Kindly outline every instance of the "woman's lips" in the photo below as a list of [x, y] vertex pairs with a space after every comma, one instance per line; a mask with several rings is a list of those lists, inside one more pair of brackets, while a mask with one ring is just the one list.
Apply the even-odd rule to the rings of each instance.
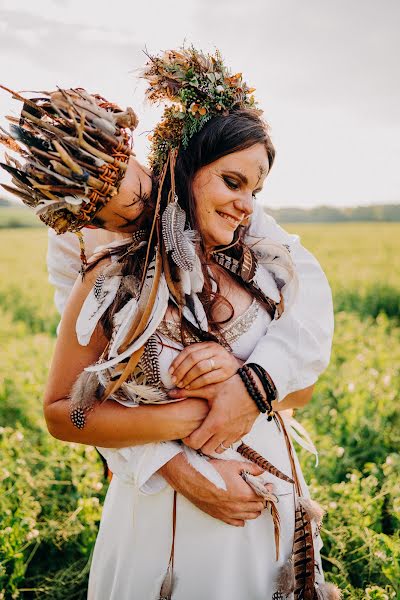
[[235, 218], [230, 215], [227, 214], [219, 211], [216, 211], [219, 216], [223, 218], [235, 227], [236, 227], [241, 223], [242, 219]]

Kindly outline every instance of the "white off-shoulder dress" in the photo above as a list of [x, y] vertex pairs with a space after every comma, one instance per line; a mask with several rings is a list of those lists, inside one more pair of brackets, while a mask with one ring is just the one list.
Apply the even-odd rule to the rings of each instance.
[[[156, 471], [183, 449], [179, 442], [163, 442], [119, 449], [98, 448], [106, 459], [113, 476], [106, 497], [91, 566], [88, 595], [88, 600], [158, 600], [161, 586], [168, 564], [171, 550], [174, 491]], [[182, 496], [177, 494], [174, 564], [175, 583], [172, 600], [275, 600], [281, 598], [275, 582], [278, 570], [291, 555], [294, 529], [294, 498], [292, 485], [269, 474], [265, 478], [274, 484], [274, 490], [279, 500], [277, 505], [281, 524], [279, 561], [276, 560], [273, 522], [270, 511], [266, 510], [255, 520], [247, 521], [243, 528], [231, 526], [204, 513]], [[291, 467], [283, 433], [274, 421], [269, 422], [261, 413], [243, 441], [287, 475], [291, 476]], [[232, 323], [231, 347], [235, 355], [244, 361], [249, 357], [258, 341], [266, 334], [270, 320], [268, 313], [254, 301], [245, 314]], [[160, 368], [162, 381], [166, 387], [173, 387], [167, 370], [180, 348], [176, 342], [167, 339], [165, 332], [160, 334]], [[290, 436], [312, 450], [312, 445], [300, 434], [302, 427], [289, 416], [281, 413]], [[315, 559], [323, 582], [319, 551], [322, 544], [318, 534], [315, 530]], [[309, 495], [295, 452], [294, 457], [304, 497]], [[230, 450], [229, 458], [244, 461], [242, 456]]]

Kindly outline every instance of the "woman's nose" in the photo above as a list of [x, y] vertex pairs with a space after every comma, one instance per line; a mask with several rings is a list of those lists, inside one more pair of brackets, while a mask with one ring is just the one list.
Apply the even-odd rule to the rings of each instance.
[[244, 193], [241, 197], [237, 199], [234, 203], [235, 208], [239, 211], [243, 212], [246, 218], [251, 215], [254, 209], [254, 198], [252, 194]]

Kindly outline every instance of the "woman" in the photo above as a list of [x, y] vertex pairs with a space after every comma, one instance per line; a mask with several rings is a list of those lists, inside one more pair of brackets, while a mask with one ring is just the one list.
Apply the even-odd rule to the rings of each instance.
[[[121, 335], [124, 320], [114, 318], [135, 298], [135, 286], [142, 275], [147, 253], [138, 239], [133, 256], [125, 253], [125, 266], [129, 264], [129, 276], [137, 275], [125, 290], [96, 327], [88, 345], [82, 348], [73, 338], [81, 307], [90, 308], [89, 294], [94, 281], [98, 292], [105, 261], [98, 263], [76, 287], [62, 324], [45, 400], [45, 411], [50, 430], [57, 436], [102, 446], [125, 447], [122, 451], [103, 449], [116, 474], [108, 494], [92, 568], [89, 596], [96, 598], [156, 598], [163, 581], [165, 568], [171, 555], [175, 557], [175, 569], [178, 579], [173, 598], [244, 598], [279, 597], [291, 592], [289, 583], [276, 582], [277, 566], [293, 554], [293, 492], [289, 481], [277, 487], [281, 525], [279, 564], [275, 562], [276, 524], [269, 513], [259, 514], [263, 506], [238, 474], [234, 485], [241, 486], [244, 501], [237, 516], [249, 521], [245, 529], [235, 529], [213, 520], [178, 496], [176, 504], [176, 519], [170, 519], [175, 496], [168, 485], [152, 497], [138, 491], [160, 467], [168, 480], [168, 465], [182, 449], [177, 443], [149, 444], [144, 448], [129, 449], [129, 444], [182, 438], [192, 431], [205, 416], [205, 407], [198, 402], [191, 414], [197, 413], [189, 427], [180, 418], [184, 411], [183, 404], [134, 408], [138, 418], [133, 431], [125, 426], [127, 408], [111, 403], [104, 404], [89, 415], [84, 430], [78, 432], [66, 424], [67, 404], [65, 400], [77, 375], [84, 367], [98, 359], [111, 339], [111, 347]], [[157, 334], [160, 377], [164, 389], [172, 386], [168, 368], [180, 348], [176, 331], [208, 341], [192, 345], [193, 351], [185, 351], [173, 362], [175, 377], [196, 389], [204, 383], [195, 370], [184, 366], [189, 354], [199, 359], [198, 365], [209, 361], [214, 382], [235, 373], [238, 365], [232, 354], [215, 343], [230, 344], [240, 361], [247, 359], [260, 335], [264, 335], [270, 321], [282, 307], [281, 291], [273, 278], [255, 283], [231, 268], [244, 248], [237, 232], [252, 211], [251, 196], [259, 189], [269, 170], [273, 152], [265, 127], [253, 113], [238, 112], [209, 122], [191, 141], [189, 148], [179, 153], [176, 169], [171, 169], [171, 175], [175, 175], [180, 204], [185, 208], [191, 228], [197, 227], [206, 268], [201, 270], [205, 280], [204, 290], [193, 291], [193, 281], [185, 281], [193, 302], [201, 296], [201, 304], [189, 308], [196, 321], [180, 313], [184, 307], [176, 303], [176, 272], [170, 279], [170, 302]], [[298, 463], [290, 458], [281, 420], [269, 422], [258, 416], [246, 440], [288, 477]], [[254, 403], [248, 400], [243, 386], [244, 400], [248, 407], [248, 418], [253, 422], [258, 412]], [[224, 461], [211, 461], [211, 467], [224, 477], [226, 468]], [[199, 567], [213, 572], [208, 582], [197, 572]], [[129, 394], [116, 391], [118, 401], [127, 403]], [[225, 258], [231, 258], [230, 270], [217, 265]], [[119, 276], [111, 264], [106, 281]], [[167, 201], [164, 193], [160, 203], [164, 215]], [[254, 376], [258, 390], [263, 388], [256, 372]], [[149, 536], [157, 539], [155, 548], [148, 543]], [[228, 436], [221, 450], [235, 440]], [[313, 594], [323, 594], [321, 584]], [[215, 478], [204, 465], [199, 468]], [[220, 246], [229, 252], [221, 257]], [[164, 581], [163, 592], [167, 593], [168, 581]], [[68, 374], [63, 367], [67, 360], [69, 365]], [[305, 491], [301, 473], [298, 481]], [[271, 509], [274, 501], [266, 494]], [[152, 485], [159, 486], [161, 482], [153, 479]], [[255, 474], [260, 470], [245, 466]], [[209, 327], [201, 326], [206, 317]], [[241, 459], [232, 453], [227, 458]], [[175, 540], [171, 553], [171, 537]], [[109, 386], [106, 376], [102, 383]]]

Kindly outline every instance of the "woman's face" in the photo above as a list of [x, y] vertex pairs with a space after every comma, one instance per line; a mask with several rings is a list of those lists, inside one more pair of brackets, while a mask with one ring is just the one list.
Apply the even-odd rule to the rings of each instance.
[[195, 200], [195, 208], [199, 232], [207, 249], [223, 245], [229, 245], [233, 240], [235, 230], [253, 211], [253, 202], [256, 194], [261, 190], [269, 169], [269, 163], [266, 149], [263, 144], [258, 143], [246, 149], [227, 155], [200, 169], [196, 174], [193, 181], [193, 192]]
[[130, 157], [125, 176], [119, 188], [118, 194], [111, 198], [107, 203], [95, 216], [90, 227], [101, 228], [116, 232], [129, 233], [137, 230], [146, 214], [145, 208], [149, 200], [152, 186], [151, 172], [134, 158]]

